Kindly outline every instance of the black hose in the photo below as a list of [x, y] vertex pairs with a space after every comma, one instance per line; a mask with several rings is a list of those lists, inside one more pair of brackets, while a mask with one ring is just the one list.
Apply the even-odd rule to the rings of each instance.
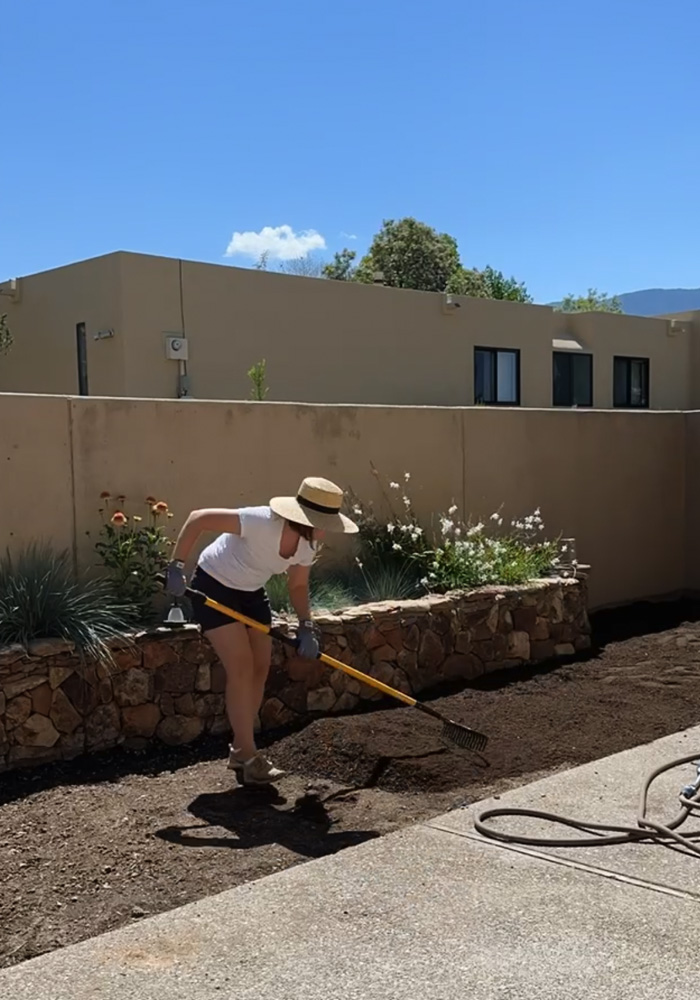
[[[540, 847], [577, 847], [608, 846], [626, 843], [641, 842], [677, 845], [700, 857], [700, 844], [694, 843], [693, 838], [700, 838], [700, 830], [688, 831], [683, 835], [675, 831], [692, 815], [700, 815], [700, 772], [692, 796], [680, 793], [681, 813], [664, 825], [647, 817], [649, 792], [652, 784], [661, 774], [688, 763], [697, 762], [700, 758], [700, 752], [663, 764], [646, 778], [640, 793], [636, 827], [619, 826], [578, 820], [552, 813], [531, 809], [505, 808], [494, 808], [485, 810], [476, 817], [474, 824], [476, 830], [485, 837], [506, 843]], [[486, 825], [489, 820], [505, 816], [514, 817], [518, 816], [535, 818], [573, 828], [589, 835], [585, 837], [566, 839], [527, 837], [503, 832]]]

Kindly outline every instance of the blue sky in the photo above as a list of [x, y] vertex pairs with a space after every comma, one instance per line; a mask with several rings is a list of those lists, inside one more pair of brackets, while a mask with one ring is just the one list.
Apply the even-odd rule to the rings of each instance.
[[227, 247], [285, 253], [315, 245], [321, 257], [348, 245], [362, 252], [384, 219], [412, 215], [455, 236], [467, 266], [492, 265], [524, 280], [539, 302], [593, 286], [613, 294], [653, 286], [698, 286], [700, 86], [695, 57], [700, 20], [698, 0], [676, 0], [665, 14], [658, 0], [496, 0], [478, 4], [470, 0], [175, 0], [5, 0], [0, 6], [3, 35], [0, 278], [24, 274], [118, 249], [249, 266], [253, 257], [240, 253], [225, 258]]

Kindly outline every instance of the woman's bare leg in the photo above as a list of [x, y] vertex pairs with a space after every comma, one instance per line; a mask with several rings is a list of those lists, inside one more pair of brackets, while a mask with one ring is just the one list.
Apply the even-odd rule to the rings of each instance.
[[253, 655], [253, 695], [254, 713], [258, 714], [263, 702], [266, 682], [268, 677], [271, 663], [272, 637], [250, 629], [249, 640]]
[[259, 679], [260, 669], [256, 665], [251, 639], [247, 628], [241, 624], [233, 623], [208, 631], [206, 635], [224, 667], [226, 675], [226, 711], [233, 733], [234, 755], [241, 760], [248, 760], [256, 754], [254, 723], [262, 695]]

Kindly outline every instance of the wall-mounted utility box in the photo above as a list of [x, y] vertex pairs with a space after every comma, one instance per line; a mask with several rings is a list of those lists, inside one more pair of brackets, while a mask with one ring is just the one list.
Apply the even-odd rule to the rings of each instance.
[[187, 339], [181, 336], [173, 335], [167, 335], [165, 338], [165, 348], [166, 358], [173, 360], [184, 361], [188, 361], [188, 343]]

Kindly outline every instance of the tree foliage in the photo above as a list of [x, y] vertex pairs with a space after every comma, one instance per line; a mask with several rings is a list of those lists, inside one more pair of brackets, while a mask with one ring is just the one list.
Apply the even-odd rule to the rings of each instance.
[[531, 304], [533, 300], [524, 283], [518, 281], [513, 277], [507, 278], [504, 273], [488, 266], [481, 270], [460, 267], [450, 278], [446, 290], [454, 294], [491, 299], [513, 301]]
[[524, 303], [532, 303], [533, 299], [523, 282], [518, 282], [514, 276], [506, 277], [502, 272], [488, 266], [480, 273], [486, 289], [486, 297], [493, 299], [512, 301]]
[[384, 284], [393, 287], [436, 292], [444, 291], [450, 278], [461, 265], [456, 240], [450, 235], [438, 232], [431, 227], [410, 217], [399, 220], [385, 220], [380, 231], [376, 234], [368, 251], [357, 269], [357, 280], [367, 283], [374, 282], [377, 272], [381, 273]]
[[587, 295], [578, 297], [571, 295], [565, 296], [558, 308], [562, 312], [568, 313], [591, 312], [604, 312], [622, 314], [623, 310], [620, 300], [617, 296], [609, 296], [604, 293], [599, 293], [595, 288], [589, 288]]
[[[335, 253], [332, 260], [323, 261], [316, 256], [308, 256], [276, 264], [275, 270], [283, 273], [336, 280], [372, 283], [378, 280], [390, 287], [436, 292], [445, 291], [460, 295], [528, 303], [533, 301], [524, 283], [490, 266], [479, 269], [465, 267], [461, 261], [456, 239], [412, 217], [385, 220], [373, 239], [368, 251], [359, 264], [355, 264], [356, 252], [347, 248]], [[269, 270], [269, 255], [265, 252], [255, 265], [258, 270]]]
[[353, 265], [356, 257], [356, 251], [345, 248], [341, 251], [335, 253], [332, 261], [326, 263], [323, 269], [323, 277], [333, 280], [349, 281], [354, 280], [357, 268]]

